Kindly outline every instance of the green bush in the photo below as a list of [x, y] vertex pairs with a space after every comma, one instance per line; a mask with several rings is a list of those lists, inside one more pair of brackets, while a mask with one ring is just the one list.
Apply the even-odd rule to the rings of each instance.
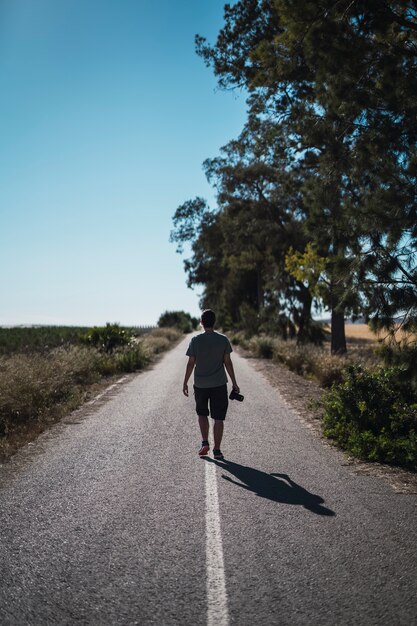
[[373, 371], [366, 370], [359, 366], [349, 366], [346, 372], [346, 380], [341, 384], [336, 384], [325, 395], [323, 401], [324, 411], [323, 422], [325, 435], [333, 439], [344, 449], [361, 458], [402, 466], [412, 470], [417, 470], [417, 403], [410, 381], [404, 380], [404, 371], [400, 368], [392, 368]]
[[192, 332], [194, 328], [196, 328], [198, 324], [198, 320], [196, 318], [192, 318], [190, 314], [186, 313], [183, 311], [167, 311], [161, 315], [158, 321], [158, 327], [163, 328], [170, 327], [179, 329], [181, 332], [186, 333]]
[[117, 348], [128, 345], [132, 340], [132, 334], [126, 329], [117, 324], [113, 324], [107, 323], [105, 327], [94, 327], [88, 330], [87, 332], [80, 336], [80, 342], [86, 345], [95, 347], [104, 352], [110, 353]]
[[400, 367], [402, 372], [401, 374], [402, 378], [410, 382], [415, 392], [417, 392], [417, 342], [404, 345], [394, 345], [383, 344], [378, 350], [379, 354], [387, 365], [390, 367]]

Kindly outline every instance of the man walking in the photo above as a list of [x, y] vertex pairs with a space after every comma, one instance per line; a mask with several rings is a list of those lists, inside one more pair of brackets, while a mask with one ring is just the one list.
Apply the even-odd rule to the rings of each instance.
[[215, 459], [223, 459], [224, 457], [221, 451], [221, 444], [226, 414], [228, 406], [227, 378], [225, 368], [229, 375], [234, 389], [238, 394], [240, 390], [236, 381], [234, 370], [230, 355], [232, 348], [230, 342], [226, 336], [214, 331], [216, 317], [212, 310], [208, 309], [202, 312], [201, 322], [204, 332], [192, 338], [186, 354], [189, 358], [187, 363], [183, 386], [183, 392], [185, 396], [189, 397], [188, 381], [194, 369], [194, 391], [196, 407], [202, 438], [202, 444], [199, 452], [199, 456], [206, 456], [209, 450], [209, 413], [214, 421], [213, 433], [214, 439], [213, 455]]

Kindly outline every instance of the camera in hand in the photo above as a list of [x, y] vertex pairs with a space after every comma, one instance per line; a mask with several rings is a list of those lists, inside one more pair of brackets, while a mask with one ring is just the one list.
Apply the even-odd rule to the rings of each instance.
[[239, 393], [237, 393], [233, 388], [229, 396], [230, 401], [231, 400], [237, 400], [241, 402], [244, 400], [244, 396]]

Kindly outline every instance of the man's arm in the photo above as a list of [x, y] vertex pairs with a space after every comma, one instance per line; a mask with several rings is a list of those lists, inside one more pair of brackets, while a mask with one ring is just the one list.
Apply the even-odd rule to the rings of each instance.
[[191, 356], [190, 356], [187, 363], [186, 369], [183, 386], [183, 391], [184, 395], [188, 397], [189, 396], [188, 387], [188, 381], [193, 371], [195, 365], [196, 359], [195, 357]]
[[230, 353], [226, 353], [225, 352], [223, 361], [228, 374], [229, 374], [231, 380], [232, 382], [233, 388], [238, 394], [240, 391], [239, 387], [237, 384], [234, 371], [234, 368], [231, 360]]

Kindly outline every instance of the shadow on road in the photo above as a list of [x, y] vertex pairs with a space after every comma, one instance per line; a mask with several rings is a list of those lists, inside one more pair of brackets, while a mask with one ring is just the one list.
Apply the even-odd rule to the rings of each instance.
[[266, 498], [272, 501], [288, 504], [299, 505], [316, 514], [327, 516], [334, 516], [335, 512], [323, 506], [324, 500], [322, 497], [311, 493], [296, 483], [286, 474], [273, 473], [269, 474], [251, 467], [238, 464], [227, 460], [217, 461], [209, 457], [203, 457], [207, 461], [217, 465], [237, 478], [241, 482], [238, 482], [227, 475], [223, 474], [222, 478], [234, 484], [254, 493], [260, 497]]

